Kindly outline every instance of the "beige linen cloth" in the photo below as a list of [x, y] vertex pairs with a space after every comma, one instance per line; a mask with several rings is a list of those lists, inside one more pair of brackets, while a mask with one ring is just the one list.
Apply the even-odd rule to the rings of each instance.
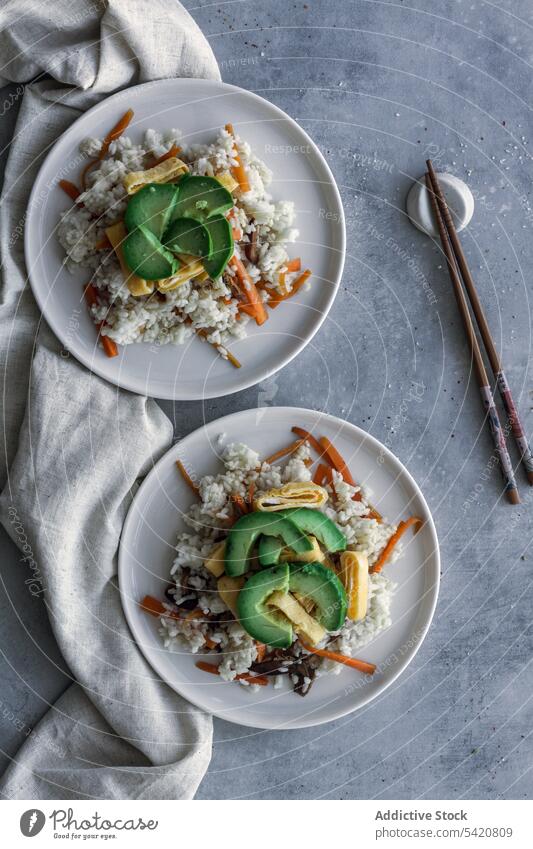
[[134, 84], [165, 77], [220, 77], [211, 49], [191, 17], [176, 0], [52, 0], [16, 0], [0, 8], [0, 82], [27, 83], [10, 152], [0, 210], [0, 238], [3, 272], [0, 312], [3, 453], [0, 516], [5, 528], [23, 549], [38, 587], [42, 589], [55, 635], [75, 680], [27, 739], [0, 782], [2, 797], [22, 799], [147, 798], [153, 799], [192, 798], [206, 770], [211, 752], [211, 718], [188, 704], [158, 679], [135, 646], [121, 610], [116, 571], [116, 555], [121, 528], [136, 482], [171, 443], [171, 424], [154, 401], [117, 389], [96, 377], [60, 348], [39, 314], [27, 283], [22, 238], [26, 204], [32, 184], [49, 146], [81, 113], [107, 95]]

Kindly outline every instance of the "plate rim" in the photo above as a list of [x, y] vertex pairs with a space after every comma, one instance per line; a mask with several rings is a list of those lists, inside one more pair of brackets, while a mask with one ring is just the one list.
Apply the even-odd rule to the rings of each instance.
[[441, 562], [439, 541], [432, 513], [421, 489], [409, 471], [398, 457], [375, 437], [357, 425], [326, 412], [291, 406], [276, 406], [267, 409], [289, 414], [310, 414], [321, 420], [325, 419], [351, 432], [361, 440], [369, 441], [374, 449], [378, 449], [390, 460], [397, 464], [413, 488], [416, 495], [421, 501], [427, 516], [427, 526], [431, 535], [434, 579], [425, 596], [430, 606], [427, 620], [420, 632], [420, 637], [398, 666], [393, 675], [374, 692], [370, 693], [355, 706], [340, 709], [328, 718], [315, 719], [312, 712], [296, 725], [291, 722], [280, 725], [272, 724], [260, 724], [231, 717], [226, 713], [206, 707], [202, 700], [192, 699], [186, 695], [160, 671], [145, 651], [132, 616], [124, 590], [126, 563], [126, 554], [123, 542], [135, 517], [135, 503], [152, 479], [157, 476], [160, 469], [180, 452], [187, 440], [191, 440], [203, 429], [226, 424], [230, 420], [258, 411], [255, 407], [235, 412], [201, 425], [173, 444], [152, 467], [135, 494], [129, 507], [122, 527], [118, 547], [118, 565], [117, 576], [122, 609], [134, 642], [153, 672], [175, 692], [192, 705], [223, 720], [242, 726], [266, 730], [289, 731], [321, 725], [340, 719], [358, 711], [380, 696], [404, 673], [415, 657], [424, 642], [433, 621], [440, 591], [441, 571]]
[[[326, 159], [316, 143], [295, 119], [275, 104], [253, 91], [218, 80], [206, 78], [180, 77], [151, 81], [128, 87], [106, 97], [81, 114], [55, 141], [41, 164], [31, 190], [26, 209], [26, 224], [24, 230], [24, 260], [31, 289], [41, 315], [63, 347], [79, 362], [90, 371], [114, 386], [148, 397], [177, 401], [194, 401], [225, 397], [250, 388], [267, 379], [283, 369], [307, 347], [321, 328], [332, 307], [339, 290], [343, 275], [346, 257], [346, 225], [344, 209], [338, 185]], [[295, 349], [257, 379], [240, 380], [236, 388], [229, 391], [216, 389], [216, 380], [212, 389], [206, 391], [204, 383], [199, 379], [199, 388], [196, 392], [184, 393], [174, 382], [168, 390], [150, 394], [149, 376], [144, 383], [124, 376], [121, 368], [115, 379], [106, 374], [103, 365], [95, 355], [72, 350], [74, 346], [67, 327], [63, 328], [60, 321], [49, 316], [46, 307], [47, 298], [39, 292], [39, 274], [32, 268], [31, 255], [32, 239], [30, 234], [37, 214], [35, 202], [44, 173], [57, 148], [74, 133], [77, 125], [102, 108], [103, 104], [116, 100], [124, 100], [127, 92], [180, 85], [193, 87], [206, 84], [212, 85], [227, 93], [238, 93], [266, 105], [297, 130], [302, 135], [328, 177], [328, 185], [333, 193], [338, 217], [335, 224], [340, 224], [339, 247], [333, 251], [338, 257], [338, 268], [323, 310], [314, 310], [316, 323], [309, 335], [300, 340]], [[40, 244], [37, 259], [42, 249]]]

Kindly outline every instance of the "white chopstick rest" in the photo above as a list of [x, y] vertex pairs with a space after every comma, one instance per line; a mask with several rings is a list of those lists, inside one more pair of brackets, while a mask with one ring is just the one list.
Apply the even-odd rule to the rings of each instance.
[[[452, 214], [456, 230], [461, 231], [467, 226], [472, 218], [474, 210], [474, 198], [470, 189], [463, 181], [453, 175], [446, 172], [436, 174], [445, 195], [448, 206]], [[423, 176], [413, 184], [407, 196], [406, 203], [406, 212], [412, 223], [420, 230], [433, 237], [439, 236], [436, 226], [429, 197]]]

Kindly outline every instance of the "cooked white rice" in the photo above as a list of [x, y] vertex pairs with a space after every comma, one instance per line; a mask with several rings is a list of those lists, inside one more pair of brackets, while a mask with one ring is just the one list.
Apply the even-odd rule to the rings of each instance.
[[[177, 605], [191, 598], [183, 588], [184, 583], [193, 588], [203, 613], [219, 614], [228, 610], [216, 590], [216, 580], [203, 566], [215, 543], [226, 535], [232, 515], [231, 494], [239, 494], [245, 499], [251, 483], [255, 483], [256, 494], [289, 481], [309, 481], [312, 473], [304, 461], [311, 455], [305, 443], [285, 462], [278, 465], [260, 464], [259, 453], [243, 444], [230, 444], [222, 451], [223, 473], [199, 479], [200, 497], [182, 517], [191, 530], [179, 534], [176, 547], [177, 553], [171, 568], [174, 597]], [[206, 634], [220, 646], [222, 661], [218, 672], [227, 681], [249, 670], [257, 655], [255, 643], [238, 622], [225, 622], [214, 626], [208, 621], [186, 622], [160, 617], [160, 634], [166, 647], [179, 652], [185, 648], [196, 654], [203, 649]], [[359, 490], [346, 484], [338, 474], [334, 472], [334, 488], [328, 487], [329, 499], [323, 510], [337, 525], [347, 538], [350, 549], [367, 551], [370, 564], [374, 563], [396, 526], [366, 517], [369, 507], [363, 490], [361, 501], [353, 501], [352, 496]], [[370, 574], [369, 605], [366, 617], [357, 623], [346, 618], [345, 624], [330, 647], [352, 657], [391, 624], [390, 608], [395, 585], [383, 573]], [[318, 674], [341, 672], [341, 665], [323, 659]], [[274, 687], [282, 687], [284, 675], [274, 678]], [[392, 559], [399, 555], [398, 549]]]
[[[150, 129], [146, 131], [143, 143], [137, 146], [129, 136], [123, 136], [110, 144], [108, 156], [87, 175], [88, 189], [78, 199], [84, 206], [75, 205], [62, 215], [58, 228], [58, 238], [66, 253], [65, 262], [70, 271], [84, 267], [91, 272], [91, 281], [98, 294], [98, 303], [91, 308], [95, 323], [105, 322], [100, 332], [110, 337], [120, 346], [142, 341], [153, 344], [182, 344], [198, 330], [207, 331], [207, 341], [224, 347], [232, 340], [246, 335], [247, 314], [238, 312], [238, 302], [228, 281], [233, 273], [229, 266], [218, 281], [187, 282], [172, 291], [137, 297], [131, 295], [124, 281], [117, 258], [111, 250], [97, 250], [96, 246], [104, 237], [106, 228], [123, 217], [128, 202], [122, 179], [127, 173], [148, 168], [153, 158], [165, 154], [175, 143], [181, 147], [180, 159], [187, 162], [193, 174], [214, 176], [234, 166], [234, 138], [224, 129], [220, 130], [214, 143], [209, 145], [187, 144], [175, 128], [163, 134]], [[249, 145], [237, 136], [235, 142], [251, 186], [250, 191], [244, 194], [238, 192], [232, 215], [244, 238], [234, 248], [254, 282], [263, 281], [279, 292], [279, 274], [285, 270], [289, 257], [286, 246], [297, 238], [298, 232], [293, 226], [295, 216], [293, 203], [285, 200], [274, 201], [267, 189], [272, 179], [271, 171], [251, 150]], [[253, 230], [257, 230], [258, 262], [253, 265], [243, 252]], [[87, 138], [80, 145], [81, 152], [90, 157], [98, 155], [102, 139]], [[284, 288], [289, 292], [298, 273], [285, 273]], [[263, 289], [261, 295], [266, 302], [268, 295]]]

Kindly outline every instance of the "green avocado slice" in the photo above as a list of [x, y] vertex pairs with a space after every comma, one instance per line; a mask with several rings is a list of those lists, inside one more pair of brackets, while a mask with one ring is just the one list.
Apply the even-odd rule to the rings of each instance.
[[342, 551], [346, 549], [347, 542], [345, 536], [330, 519], [321, 512], [312, 508], [301, 507], [299, 508], [289, 508], [276, 512], [276, 516], [282, 516], [291, 520], [304, 533], [310, 534], [314, 536], [323, 544], [327, 551], [331, 552]]
[[171, 220], [178, 217], [189, 217], [199, 219], [203, 221], [211, 216], [229, 211], [233, 207], [234, 203], [231, 193], [221, 185], [219, 181], [212, 177], [195, 175], [184, 175], [177, 185], [177, 198], [171, 214]]
[[143, 226], [150, 231], [160, 240], [167, 226], [177, 194], [176, 186], [169, 184], [148, 184], [131, 197], [127, 205], [124, 220], [127, 231], [131, 232], [139, 226]]
[[290, 564], [289, 585], [289, 591], [294, 592], [311, 599], [317, 607], [316, 611], [312, 614], [327, 631], [336, 631], [340, 629], [345, 621], [347, 610], [347, 598], [345, 589], [338, 577], [333, 570], [317, 562], [310, 563], [298, 563]]
[[284, 546], [283, 542], [275, 537], [266, 536], [262, 535], [259, 539], [258, 550], [258, 557], [260, 565], [265, 567], [276, 565], [279, 561]]
[[122, 246], [124, 259], [129, 269], [140, 277], [147, 280], [154, 280], [167, 278], [174, 274], [180, 264], [177, 258], [167, 251], [152, 232], [143, 226], [139, 226], [127, 235]]
[[262, 570], [249, 578], [240, 592], [237, 600], [238, 618], [245, 630], [255, 639], [267, 645], [279, 648], [289, 647], [293, 641], [293, 635], [292, 626], [288, 619], [267, 606], [265, 602], [275, 591], [287, 592], [289, 587], [289, 569], [287, 563], [274, 568]]
[[199, 221], [194, 218], [175, 218], [166, 230], [162, 241], [167, 248], [175, 253], [179, 253], [188, 254], [197, 257], [205, 257], [207, 260], [212, 254], [212, 240], [209, 230]]
[[241, 576], [247, 571], [248, 563], [254, 544], [260, 535], [279, 537], [283, 540], [284, 544], [297, 553], [302, 553], [313, 550], [313, 544], [306, 535], [301, 533], [297, 526], [289, 519], [281, 517], [279, 513], [259, 512], [254, 512], [243, 515], [229, 531], [226, 543], [225, 556], [225, 573], [230, 576]]
[[222, 273], [227, 264], [233, 255], [234, 249], [234, 243], [231, 225], [223, 215], [214, 215], [203, 223], [209, 232], [212, 244], [212, 249], [211, 256], [204, 260], [204, 268], [213, 280], [218, 278]]

